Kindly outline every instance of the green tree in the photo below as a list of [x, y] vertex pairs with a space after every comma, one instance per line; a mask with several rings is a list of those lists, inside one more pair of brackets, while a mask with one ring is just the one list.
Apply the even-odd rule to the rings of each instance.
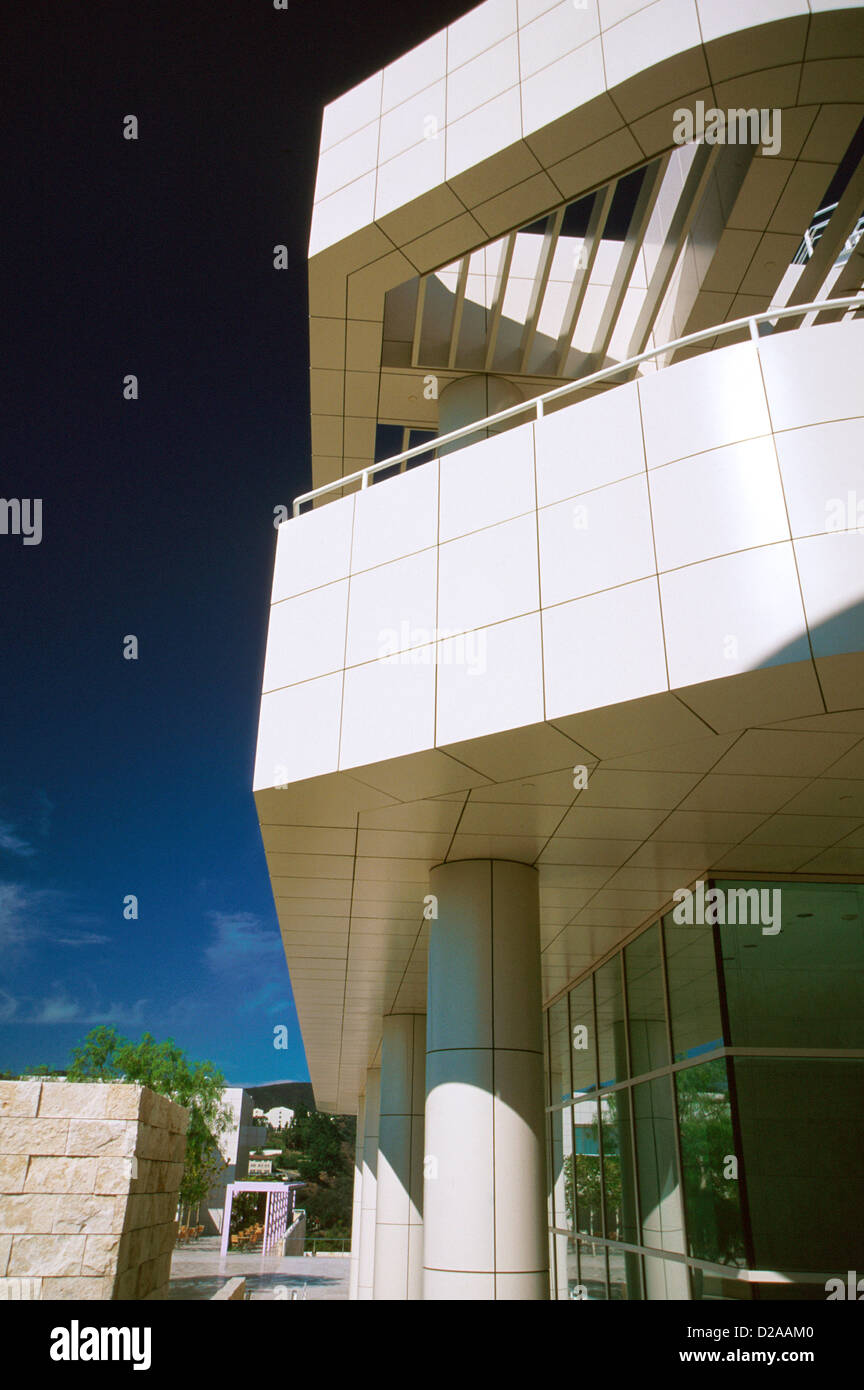
[[119, 1079], [121, 1075], [116, 1058], [117, 1050], [126, 1040], [121, 1038], [113, 1028], [100, 1025], [90, 1031], [80, 1045], [72, 1050], [72, 1064], [67, 1073], [69, 1081], [107, 1081]]
[[294, 1119], [286, 1137], [285, 1165], [297, 1169], [304, 1184], [298, 1195], [298, 1204], [306, 1210], [309, 1231], [315, 1235], [345, 1237], [350, 1235], [353, 1182], [352, 1162], [356, 1124], [352, 1117], [333, 1116], [310, 1110], [300, 1102], [296, 1107]]
[[221, 1102], [226, 1079], [211, 1061], [193, 1062], [170, 1038], [159, 1043], [147, 1032], [136, 1044], [121, 1036], [112, 1028], [100, 1026], [91, 1031], [72, 1053], [73, 1061], [67, 1074], [70, 1081], [121, 1080], [142, 1085], [169, 1098], [190, 1110], [183, 1175], [180, 1188], [180, 1203], [189, 1210], [203, 1201], [214, 1181], [225, 1165], [218, 1147], [218, 1137], [232, 1123], [231, 1111]]

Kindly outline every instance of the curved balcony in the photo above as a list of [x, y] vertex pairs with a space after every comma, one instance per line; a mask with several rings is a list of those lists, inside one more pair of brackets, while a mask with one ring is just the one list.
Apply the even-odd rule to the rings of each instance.
[[864, 323], [850, 320], [734, 343], [560, 409], [289, 520], [279, 530], [255, 776], [262, 832], [316, 1093], [324, 1106], [351, 1106], [387, 1012], [424, 1007], [427, 870], [438, 861], [477, 857], [515, 858], [540, 868], [544, 987], [548, 997], [666, 902], [675, 886], [710, 871], [846, 873], [862, 869], [860, 772], [843, 760], [864, 729], [864, 391], [860, 370]]

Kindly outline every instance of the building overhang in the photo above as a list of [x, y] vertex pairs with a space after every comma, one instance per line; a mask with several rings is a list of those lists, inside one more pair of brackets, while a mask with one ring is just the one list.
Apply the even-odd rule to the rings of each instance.
[[285, 522], [279, 533], [255, 781], [262, 835], [317, 1104], [350, 1113], [379, 1047], [382, 1015], [424, 1010], [430, 867], [445, 860], [496, 857], [537, 864], [540, 874], [543, 980], [547, 1000], [665, 906], [675, 891], [709, 875], [859, 877], [864, 870], [864, 541], [857, 514], [834, 515], [862, 468], [864, 323], [853, 321], [771, 336], [673, 366]]

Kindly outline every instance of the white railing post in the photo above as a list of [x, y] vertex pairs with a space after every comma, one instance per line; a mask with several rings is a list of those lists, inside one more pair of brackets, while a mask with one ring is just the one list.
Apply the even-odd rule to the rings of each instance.
[[748, 321], [749, 330], [751, 339], [758, 345], [760, 335], [759, 334], [757, 319], [754, 317], [750, 317]]

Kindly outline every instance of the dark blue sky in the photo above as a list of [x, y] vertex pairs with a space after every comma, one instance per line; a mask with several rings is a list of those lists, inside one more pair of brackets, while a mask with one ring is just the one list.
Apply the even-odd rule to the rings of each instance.
[[[274, 543], [273, 510], [309, 486], [306, 251], [322, 107], [463, 12], [468, 4], [291, 0], [287, 13], [266, 0], [91, 0], [85, 5], [66, 2], [10, 9], [3, 81], [11, 114], [5, 142], [3, 276], [6, 303], [0, 497], [42, 499], [42, 543], [0, 533], [0, 1070], [67, 1062], [70, 1047], [100, 1021], [136, 1038], [146, 1030], [216, 1062], [233, 1084], [308, 1077], [250, 791]], [[288, 245], [290, 269], [274, 271], [272, 247]], [[139, 400], [123, 401], [123, 378], [138, 375]], [[138, 142], [122, 139], [126, 114], [139, 117]], [[126, 634], [139, 637], [139, 660], [122, 659]], [[290, 1050], [274, 1050], [273, 1029], [289, 1027]], [[123, 919], [126, 894], [139, 897], [139, 920]]]

